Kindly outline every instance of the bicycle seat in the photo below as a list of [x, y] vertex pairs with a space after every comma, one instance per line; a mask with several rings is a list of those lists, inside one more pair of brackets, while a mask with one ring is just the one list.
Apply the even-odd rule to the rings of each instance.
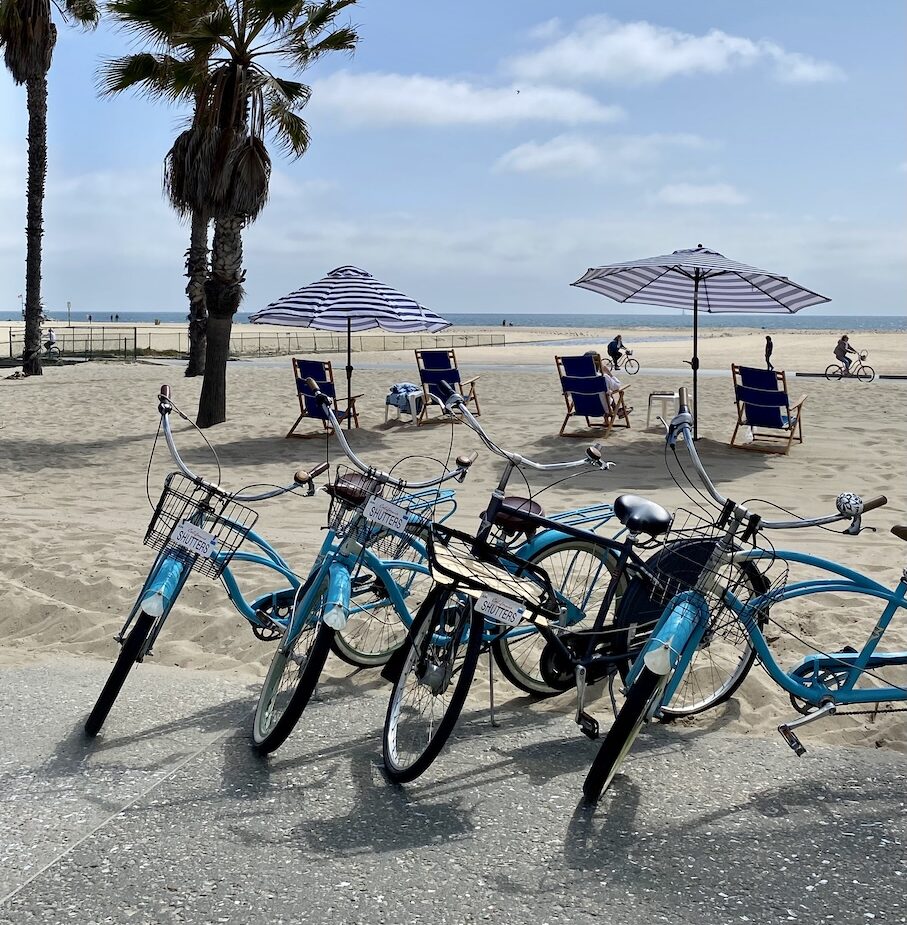
[[668, 511], [659, 505], [635, 495], [626, 494], [616, 497], [613, 506], [614, 512], [619, 521], [633, 533], [643, 532], [653, 537], [665, 534], [671, 525], [672, 518]]
[[535, 525], [527, 524], [523, 515], [528, 514], [539, 516], [544, 516], [544, 511], [541, 505], [534, 501], [517, 496], [508, 496], [503, 499], [503, 504], [512, 510], [501, 509], [496, 516], [494, 523], [508, 534], [516, 534], [522, 532], [529, 536], [536, 531]]
[[902, 540], [907, 541], [907, 525], [897, 525], [892, 527], [890, 532], [897, 537]]
[[332, 483], [326, 485], [325, 490], [332, 498], [336, 498], [352, 505], [360, 505], [371, 495], [380, 493], [381, 483], [360, 474], [353, 473], [341, 476]]

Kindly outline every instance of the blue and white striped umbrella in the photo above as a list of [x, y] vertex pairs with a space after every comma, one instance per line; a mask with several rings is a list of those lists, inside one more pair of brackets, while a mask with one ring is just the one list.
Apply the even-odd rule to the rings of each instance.
[[698, 311], [713, 313], [794, 313], [805, 307], [830, 301], [830, 299], [793, 282], [786, 277], [731, 260], [699, 244], [696, 248], [677, 250], [671, 254], [591, 268], [571, 285], [588, 289], [623, 303], [629, 302], [693, 310], [693, 356], [691, 365], [693, 372], [694, 408], [698, 397]]
[[342, 266], [333, 270], [323, 278], [281, 298], [250, 317], [251, 323], [309, 327], [331, 331], [361, 331], [378, 328], [397, 333], [407, 333], [423, 331], [436, 332], [451, 326], [449, 322], [405, 295], [384, 284], [365, 271], [353, 266]]
[[[251, 323], [309, 327], [322, 330], [347, 332], [347, 397], [349, 402], [352, 392], [351, 332], [379, 328], [395, 333], [437, 332], [449, 327], [451, 323], [408, 297], [379, 281], [362, 269], [352, 266], [342, 266], [331, 271], [323, 278], [276, 301], [250, 317]], [[348, 428], [351, 418], [347, 416]]]

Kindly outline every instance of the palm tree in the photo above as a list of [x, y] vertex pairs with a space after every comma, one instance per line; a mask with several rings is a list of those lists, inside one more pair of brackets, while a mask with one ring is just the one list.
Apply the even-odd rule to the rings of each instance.
[[[357, 0], [321, 0], [315, 3], [285, 0], [220, 0], [206, 13], [169, 31], [166, 50], [147, 57], [141, 83], [149, 94], [172, 97], [192, 91], [196, 99], [192, 123], [177, 139], [167, 156], [166, 179], [169, 194], [187, 214], [198, 211], [214, 220], [211, 263], [204, 289], [208, 314], [205, 372], [197, 420], [200, 428], [219, 423], [226, 419], [226, 371], [232, 320], [243, 298], [242, 230], [259, 215], [267, 201], [271, 164], [264, 137], [269, 133], [284, 152], [295, 159], [306, 152], [310, 133], [299, 113], [310, 97], [310, 88], [265, 66], [268, 57], [292, 72], [301, 71], [330, 51], [353, 51], [358, 38], [353, 26], [334, 26], [339, 13]], [[119, 3], [147, 4], [155, 11], [168, 4], [182, 5], [183, 0], [115, 0], [114, 13]], [[133, 25], [135, 30], [148, 35], [148, 25]]]
[[[28, 159], [26, 249], [25, 322], [23, 369], [24, 375], [41, 375], [41, 272], [43, 225], [43, 205], [47, 167], [47, 75], [50, 68], [57, 31], [52, 19], [49, 0], [0, 0], [0, 46], [3, 50], [5, 63], [17, 85], [25, 84], [28, 115]], [[63, 0], [62, 12], [64, 19], [70, 17], [82, 26], [94, 27], [100, 17], [94, 0]]]

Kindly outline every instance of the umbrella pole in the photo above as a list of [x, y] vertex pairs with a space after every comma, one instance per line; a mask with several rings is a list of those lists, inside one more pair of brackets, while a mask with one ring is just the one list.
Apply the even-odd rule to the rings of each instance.
[[348, 315], [347, 322], [347, 363], [346, 367], [347, 385], [347, 429], [351, 429], [351, 407], [352, 397], [351, 384], [353, 369], [351, 361], [351, 319]]
[[693, 375], [693, 411], [694, 415], [693, 428], [693, 437], [694, 441], [699, 439], [698, 434], [699, 411], [698, 398], [698, 371], [699, 367], [698, 350], [698, 297], [700, 278], [700, 273], [698, 268], [694, 274], [693, 313], [693, 356], [691, 364]]

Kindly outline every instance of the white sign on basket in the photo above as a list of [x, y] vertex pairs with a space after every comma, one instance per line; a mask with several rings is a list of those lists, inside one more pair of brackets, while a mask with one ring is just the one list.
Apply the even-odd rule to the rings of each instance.
[[509, 626], [515, 626], [524, 619], [525, 611], [524, 606], [506, 597], [490, 592], [483, 592], [476, 603], [476, 610], [487, 619]]
[[407, 510], [383, 498], [373, 495], [364, 506], [364, 515], [368, 521], [397, 533], [404, 533], [409, 520], [409, 516]]
[[214, 535], [187, 521], [183, 521], [176, 526], [171, 536], [172, 542], [186, 549], [190, 552], [206, 558], [214, 558], [218, 551], [217, 547], [218, 541]]

